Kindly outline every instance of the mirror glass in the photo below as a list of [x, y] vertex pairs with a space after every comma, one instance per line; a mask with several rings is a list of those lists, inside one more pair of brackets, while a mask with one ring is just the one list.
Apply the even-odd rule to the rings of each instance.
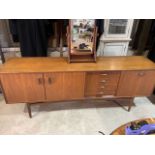
[[93, 48], [94, 32], [95, 24], [95, 20], [93, 19], [75, 19], [71, 20], [71, 51], [74, 52], [92, 52]]

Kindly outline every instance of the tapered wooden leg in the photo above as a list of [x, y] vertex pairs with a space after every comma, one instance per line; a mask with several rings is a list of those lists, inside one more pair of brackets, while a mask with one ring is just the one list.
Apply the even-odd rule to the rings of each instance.
[[131, 101], [130, 102], [128, 108], [128, 112], [130, 112], [133, 102], [133, 98], [129, 100]]
[[32, 118], [31, 108], [31, 104], [29, 103], [27, 103], [27, 106], [29, 117]]
[[129, 100], [129, 104], [127, 109], [117, 101], [115, 100], [113, 100], [113, 102], [120, 106], [125, 110], [129, 112], [130, 112], [131, 108], [133, 104], [133, 98], [126, 98]]

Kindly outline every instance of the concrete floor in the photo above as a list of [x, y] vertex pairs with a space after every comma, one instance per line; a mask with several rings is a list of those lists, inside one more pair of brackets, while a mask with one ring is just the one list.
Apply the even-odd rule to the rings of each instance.
[[[135, 101], [135, 106], [132, 107], [131, 112], [128, 112], [121, 107], [117, 106], [115, 103], [108, 101], [91, 101], [60, 103], [56, 103], [36, 105], [32, 106], [32, 111], [33, 117], [31, 120], [28, 116], [27, 111], [25, 104], [5, 104], [5, 102], [2, 95], [0, 97], [0, 134], [99, 134], [98, 131], [102, 131], [106, 134], [110, 134], [113, 130], [123, 124], [133, 120], [150, 117], [155, 117], [155, 105], [150, 102], [151, 101], [144, 97], [139, 98], [135, 98], [134, 103]], [[121, 104], [125, 104], [127, 102], [122, 99]]]

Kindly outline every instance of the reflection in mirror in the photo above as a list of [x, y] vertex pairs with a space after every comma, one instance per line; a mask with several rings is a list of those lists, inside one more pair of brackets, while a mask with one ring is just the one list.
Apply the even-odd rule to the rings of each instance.
[[76, 52], [92, 52], [93, 50], [93, 42], [94, 36], [95, 20], [93, 19], [75, 19], [71, 20], [71, 53]]

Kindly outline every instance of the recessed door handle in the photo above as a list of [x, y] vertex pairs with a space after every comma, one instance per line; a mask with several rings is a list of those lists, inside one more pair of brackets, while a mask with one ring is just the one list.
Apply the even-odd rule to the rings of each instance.
[[42, 84], [42, 78], [38, 78], [38, 84]]
[[52, 80], [49, 76], [48, 81], [48, 83], [51, 84], [52, 82]]

